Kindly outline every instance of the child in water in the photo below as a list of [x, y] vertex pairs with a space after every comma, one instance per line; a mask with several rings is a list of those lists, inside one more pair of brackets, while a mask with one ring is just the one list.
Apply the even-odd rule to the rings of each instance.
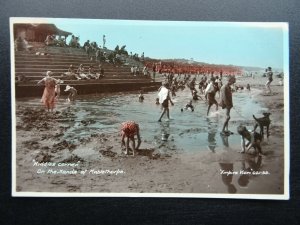
[[246, 88], [249, 92], [250, 90], [250, 84], [247, 84]]
[[201, 96], [198, 95], [196, 90], [193, 90], [192, 92], [192, 96], [193, 100], [199, 100], [199, 98], [203, 100], [201, 97]]
[[143, 102], [144, 99], [143, 92], [141, 89], [139, 96], [139, 101], [142, 102]]
[[[191, 109], [192, 113], [194, 110], [194, 106], [192, 104], [192, 100], [187, 104], [186, 105], [184, 109], [186, 110]], [[181, 112], [183, 112], [183, 108], [182, 107]]]
[[75, 99], [76, 94], [77, 96], [77, 90], [75, 88], [68, 85], [67, 85], [65, 90], [63, 91], [68, 92], [69, 92], [68, 98], [65, 100], [68, 102], [76, 100]]

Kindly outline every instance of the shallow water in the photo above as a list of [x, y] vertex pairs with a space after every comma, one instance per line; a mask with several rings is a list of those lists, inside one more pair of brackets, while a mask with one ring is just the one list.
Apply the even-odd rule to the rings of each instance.
[[[142, 141], [155, 146], [162, 152], [169, 151], [190, 152], [206, 150], [217, 151], [228, 145], [236, 145], [240, 143], [240, 138], [236, 133], [236, 127], [241, 123], [247, 125], [248, 129], [252, 129], [253, 121], [252, 114], [259, 115], [265, 110], [255, 100], [255, 96], [260, 92], [252, 88], [251, 92], [245, 90], [233, 93], [233, 99], [234, 107], [231, 111], [231, 119], [229, 123], [229, 129], [235, 133], [228, 138], [223, 139], [220, 133], [224, 121], [225, 111], [220, 109], [216, 113], [216, 107], [212, 106], [208, 117], [206, 116], [207, 106], [203, 100], [193, 101], [195, 109], [194, 113], [188, 110], [181, 111], [191, 98], [190, 90], [186, 88], [182, 91], [178, 91], [176, 96], [172, 98], [175, 104], [174, 106], [170, 106], [170, 114], [171, 120], [167, 121], [166, 114], [161, 123], [157, 122], [161, 112], [161, 107], [155, 104], [155, 100], [157, 96], [157, 92], [151, 92], [143, 94], [145, 98], [143, 102], [138, 102], [138, 93], [127, 93], [105, 94], [79, 96], [74, 103], [69, 103], [64, 100], [65, 96], [61, 97], [56, 109], [59, 111], [67, 109], [75, 113], [74, 121], [63, 122], [72, 127], [64, 133], [63, 139], [72, 140], [88, 137], [92, 134], [107, 133], [118, 133], [122, 122], [128, 120], [135, 120], [140, 126]], [[16, 104], [30, 107], [42, 107], [39, 98], [18, 99]], [[162, 134], [170, 134], [167, 141], [162, 141]], [[219, 100], [217, 95], [217, 101]]]

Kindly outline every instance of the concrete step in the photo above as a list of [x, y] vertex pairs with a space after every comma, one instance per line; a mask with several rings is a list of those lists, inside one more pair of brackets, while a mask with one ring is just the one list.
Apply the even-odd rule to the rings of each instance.
[[55, 54], [56, 53], [68, 53], [73, 54], [85, 52], [83, 48], [64, 47], [52, 46], [47, 46], [43, 44], [39, 44], [35, 46], [34, 44], [29, 44], [34, 46], [32, 47], [35, 47], [34, 51], [43, 51]]
[[[55, 72], [59, 72], [62, 73], [67, 72], [68, 68], [68, 66], [63, 66], [60, 68], [48, 66], [47, 65], [43, 67], [31, 68], [33, 67], [27, 68], [24, 67], [22, 68], [19, 67], [15, 68], [15, 72], [44, 72], [50, 70], [55, 73]], [[127, 68], [115, 68], [105, 67], [107, 68], [103, 68], [105, 72], [109, 72], [126, 73], [130, 73], [130, 70]], [[84, 66], [86, 72], [88, 72], [88, 66]], [[94, 70], [97, 71], [99, 70], [98, 67], [94, 67]], [[75, 70], [76, 72], [76, 69]]]
[[[17, 58], [15, 59], [15, 63], [31, 63], [50, 62], [75, 62], [73, 63], [81, 62], [86, 63], [90, 62], [99, 63], [100, 61], [92, 60], [91, 60], [87, 57], [78, 58], [70, 57], [53, 57], [45, 56], [45, 57], [38, 58], [40, 57], [29, 57]], [[112, 64], [103, 60], [101, 60], [101, 62], [102, 63]]]
[[[45, 65], [38, 67], [29, 67], [31, 68], [23, 67], [15, 67], [15, 72], [31, 72], [29, 71], [36, 72], [45, 72], [49, 70], [53, 71], [66, 72], [67, 72], [68, 68], [69, 68], [69, 64], [65, 65], [61, 65], [61, 67], [54, 67], [51, 65]], [[115, 67], [103, 67], [104, 71], [107, 72], [111, 71], [120, 72], [126, 72], [130, 73], [130, 69], [129, 68], [119, 67], [113, 68]], [[88, 71], [88, 69], [89, 65], [84, 65], [85, 70]], [[94, 65], [94, 70], [99, 70], [97, 65]], [[75, 71], [77, 70], [77, 66], [75, 66]]]
[[15, 62], [20, 63], [28, 63], [45, 62], [94, 62], [92, 61], [86, 57], [87, 58], [61, 58], [49, 57], [45, 57], [43, 58], [31, 58], [15, 59]]
[[85, 52], [85, 51], [81, 46], [81, 48], [65, 47], [48, 46], [44, 46], [46, 47], [44, 48], [47, 52], [55, 54], [58, 53], [68, 53], [73, 54]]
[[[73, 64], [76, 69], [80, 65], [78, 64], [83, 64], [85, 69], [88, 71], [88, 67], [93, 64], [95, 72], [99, 72], [98, 67], [100, 62], [92, 61], [88, 59], [87, 55], [83, 49], [75, 49], [56, 47], [48, 47], [50, 48], [38, 49], [38, 51], [43, 52], [49, 52], [51, 55], [37, 55], [32, 53], [24, 52], [16, 52], [15, 57], [15, 77], [23, 75], [31, 81], [25, 82], [17, 82], [16, 85], [29, 85], [34, 86], [40, 80], [44, 77], [47, 70], [51, 70], [53, 73], [53, 77], [62, 79], [61, 76], [62, 73], [66, 72], [70, 64]], [[116, 83], [143, 83], [151, 82], [151, 79], [142, 75], [138, 76], [131, 75], [130, 70], [130, 66], [124, 66], [122, 65], [116, 66], [106, 62], [101, 62], [102, 66], [104, 70], [105, 77], [98, 80], [65, 80], [65, 82], [78, 85], [94, 84], [98, 82], [103, 83], [111, 84]]]
[[17, 60], [15, 61], [15, 65], [16, 67], [25, 66], [31, 65], [36, 67], [37, 66], [52, 65], [67, 65], [69, 68], [69, 65], [78, 66], [81, 64], [86, 65], [98, 65], [100, 64], [105, 67], [108, 66], [106, 67], [122, 68], [120, 67], [129, 68], [131, 67], [128, 65], [118, 64], [116, 65], [109, 63], [101, 61], [102, 62], [95, 61], [91, 61], [87, 59], [83, 60], [38, 60], [34, 61], [30, 60], [25, 60], [21, 61]]
[[[140, 75], [134, 76], [129, 73], [118, 73], [113, 72], [109, 73], [104, 73], [105, 77], [103, 78], [119, 78], [136, 79], [144, 79], [149, 77], [147, 76]], [[41, 79], [45, 77], [45, 73], [25, 74], [22, 73], [22, 75], [25, 75], [25, 77], [31, 80], [34, 79]], [[56, 78], [60, 78], [63, 76], [59, 73], [53, 73], [52, 77]], [[20, 75], [19, 73], [18, 75]]]
[[[18, 60], [15, 61], [15, 65], [26, 64], [40, 65], [45, 64], [58, 64], [56, 65], [63, 64], [69, 64], [67, 65], [74, 64], [83, 64], [98, 63], [95, 61], [88, 60], [87, 58], [85, 59], [48, 59], [34, 60], [30, 59]], [[104, 63], [104, 62], [101, 61], [101, 64]], [[114, 65], [112, 64], [111, 64], [112, 66]]]
[[[32, 68], [30, 69], [40, 68], [38, 69], [45, 68], [59, 69], [63, 69], [65, 70], [69, 68], [69, 64], [48, 64], [44, 63], [46, 64], [35, 65], [29, 64], [19, 64], [15, 65], [15, 69]], [[126, 66], [120, 66], [116, 67], [111, 65], [112, 64], [101, 64], [103, 69], [112, 70], [117, 70], [122, 71], [122, 70], [126, 71], [130, 71], [130, 67]], [[99, 64], [97, 63], [89, 63], [88, 65], [84, 64], [83, 65], [86, 69], [91, 65], [93, 65], [95, 69], [97, 69]], [[73, 65], [75, 69], [80, 65]]]
[[[107, 77], [99, 79], [81, 80], [65, 80], [61, 79], [65, 82], [64, 83], [60, 85], [74, 84], [81, 85], [91, 84], [104, 83], [122, 83], [120, 82], [127, 83], [136, 83], [145, 82], [149, 82], [152, 80], [149, 78], [142, 78], [136, 79], [124, 77], [106, 78]], [[38, 84], [36, 83], [42, 79], [34, 79], [36, 80], [31, 80], [27, 82], [18, 82], [17, 85], [20, 86], [36, 86], [34, 85]]]
[[[66, 72], [70, 64], [73, 64], [75, 69], [81, 64], [83, 64], [86, 71], [90, 65], [94, 65], [95, 72], [100, 72], [97, 69], [100, 62], [92, 61], [88, 58], [87, 53], [82, 48], [78, 49], [67, 47], [43, 47], [42, 44], [39, 48], [35, 48], [35, 52], [46, 52], [50, 55], [36, 55], [35, 53], [21, 52], [15, 52], [15, 60], [14, 64], [15, 68], [15, 77], [23, 75], [30, 80], [27, 82], [20, 82], [16, 81], [16, 97], [35, 96], [40, 96], [43, 90], [43, 86], [38, 86], [35, 84], [44, 77], [47, 70], [52, 70], [54, 78], [59, 78], [65, 82], [61, 85], [62, 91], [68, 83], [78, 89], [79, 94], [99, 93], [103, 92], [126, 91], [140, 90], [142, 88], [158, 88], [155, 86], [160, 86], [160, 83], [156, 84], [150, 77], [146, 77], [142, 75], [136, 76], [131, 75], [130, 70], [130, 66], [120, 65], [116, 66], [106, 62], [101, 62], [105, 77], [97, 80], [89, 79], [91, 80], [64, 80], [61, 76], [62, 73]], [[130, 61], [130, 59], [126, 59], [126, 61]]]
[[[68, 69], [70, 65], [71, 64], [56, 63], [58, 64], [52, 63], [36, 64], [26, 63], [28, 64], [23, 63], [21, 64], [19, 63], [15, 65], [16, 70], [17, 69], [29, 69], [29, 68], [34, 70], [35, 69], [42, 69], [46, 67], [56, 69]], [[131, 71], [130, 67], [128, 66], [120, 65], [122, 66], [115, 66], [111, 64], [101, 64], [101, 67], [104, 69], [112, 69], [118, 71]], [[99, 64], [97, 63], [92, 63], [88, 62], [90, 63], [81, 63], [85, 69], [88, 69], [91, 65], [96, 69], [98, 68]], [[76, 69], [79, 67], [79, 64], [72, 64], [75, 70]]]
[[[27, 52], [23, 51], [15, 52], [15, 56], [25, 56], [36, 55], [36, 52], [40, 52], [47, 53], [51, 55], [67, 57], [68, 56], [87, 56], [87, 54], [83, 48], [79, 48], [63, 47], [59, 47], [47, 46], [45, 47], [40, 47], [36, 49], [35, 48], [35, 52]], [[101, 52], [105, 52], [109, 53], [114, 51], [107, 49], [106, 49], [100, 49]], [[128, 61], [132, 61], [134, 63], [139, 63], [134, 60], [130, 58], [125, 59]], [[38, 55], [41, 56], [42, 58], [42, 55]]]
[[[44, 77], [46, 73], [46, 71], [42, 71], [44, 72], [16, 72], [15, 75], [17, 78], [20, 75], [22, 75], [29, 78], [30, 77]], [[130, 73], [126, 72], [107, 71], [104, 72], [105, 76], [124, 76], [126, 75], [134, 77]], [[57, 72], [53, 72], [53, 76], [62, 76], [60, 75], [64, 72], [55, 71]], [[98, 72], [100, 71], [95, 71]]]
[[30, 55], [26, 56], [17, 56], [16, 55], [15, 60], [20, 61], [28, 61], [45, 60], [55, 60], [59, 61], [63, 59], [66, 60], [83, 60], [87, 59], [90, 60], [87, 55], [83, 56], [76, 56], [72, 55], [68, 56], [58, 55], [60, 56], [42, 55], [44, 56], [36, 55]]
[[[73, 55], [69, 54], [65, 55], [66, 54], [45, 55], [26, 54], [22, 55], [16, 55], [15, 57], [15, 61], [36, 61], [55, 60], [59, 61], [64, 60], [89, 60], [90, 62], [90, 56], [89, 58], [87, 54], [79, 55]], [[94, 59], [96, 58], [94, 57], [96, 56], [92, 55]], [[127, 59], [125, 60], [129, 62]]]
[[[74, 53], [63, 53], [65, 52], [54, 53], [43, 50], [39, 50], [41, 51], [31, 52], [25, 52], [23, 51], [15, 52], [15, 57], [19, 57], [32, 56], [37, 56], [41, 57], [46, 56], [76, 56], [87, 56], [87, 53], [85, 51]], [[47, 55], [40, 54], [36, 54], [38, 53], [43, 53]]]
[[[74, 61], [56, 62], [50, 61], [48, 62], [33, 62], [35, 63], [29, 62], [23, 62], [21, 63], [19, 62], [15, 64], [15, 68], [28, 68], [28, 66], [31, 66], [37, 68], [49, 67], [58, 66], [62, 66], [67, 69], [68, 69], [70, 65], [73, 65], [74, 68], [77, 69], [81, 63], [85, 67], [89, 67], [87, 66], [93, 65], [95, 69], [100, 64], [96, 64], [92, 62], [88, 61]], [[105, 66], [102, 68], [114, 68], [114, 66], [112, 65], [107, 65], [109, 66]], [[119, 66], [115, 68], [122, 68]], [[130, 70], [129, 68], [128, 66], [128, 70]], [[101, 65], [103, 65], [102, 62]]]
[[[77, 84], [70, 84], [78, 90], [78, 95], [88, 94], [105, 93], [119, 92], [130, 91], [136, 91], [137, 92], [142, 89], [148, 91], [157, 91], [161, 84], [160, 82], [152, 82], [146, 81], [142, 82], [135, 82], [129, 81], [129, 82], [121, 80], [119, 81], [104, 82], [100, 80], [101, 81], [97, 83], [83, 84], [85, 83]], [[20, 85], [16, 85], [15, 91], [15, 95], [17, 98], [28, 97], [41, 97], [43, 93], [43, 86], [38, 86], [30, 84], [28, 85], [24, 85], [18, 84]], [[67, 85], [61, 85], [61, 94], [63, 95], [67, 94], [63, 91]]]
[[[19, 57], [36, 56], [40, 57], [49, 56], [66, 57], [72, 57], [70, 56], [79, 57], [83, 57], [88, 56], [87, 52], [84, 51], [86, 50], [81, 50], [83, 51], [72, 53], [74, 52], [55, 52], [57, 53], [46, 51], [48, 50], [39, 50], [41, 51], [30, 52], [18, 51], [20, 52], [15, 52], [15, 57]], [[91, 53], [90, 52], [90, 56], [95, 56], [95, 52]], [[40, 53], [44, 53], [46, 55], [44, 55]], [[130, 60], [129, 57], [128, 60]], [[39, 53], [41, 54], [36, 54]]]

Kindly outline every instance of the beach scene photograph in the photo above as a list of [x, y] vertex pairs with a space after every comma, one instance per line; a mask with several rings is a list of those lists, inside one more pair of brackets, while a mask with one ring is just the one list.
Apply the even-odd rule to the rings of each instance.
[[119, 20], [43, 18], [10, 18], [12, 114], [12, 196], [81, 196], [110, 197], [184, 197], [268, 199], [289, 199], [289, 80], [288, 23], [173, 21]]

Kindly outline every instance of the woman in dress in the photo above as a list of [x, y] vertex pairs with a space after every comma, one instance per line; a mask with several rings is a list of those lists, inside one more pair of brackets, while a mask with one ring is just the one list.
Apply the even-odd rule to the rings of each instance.
[[43, 83], [44, 83], [44, 87], [45, 86], [41, 101], [46, 107], [48, 112], [50, 111], [52, 112], [55, 106], [55, 87], [59, 82], [55, 78], [51, 77], [52, 73], [51, 71], [47, 71], [45, 77], [37, 83], [39, 85]]

